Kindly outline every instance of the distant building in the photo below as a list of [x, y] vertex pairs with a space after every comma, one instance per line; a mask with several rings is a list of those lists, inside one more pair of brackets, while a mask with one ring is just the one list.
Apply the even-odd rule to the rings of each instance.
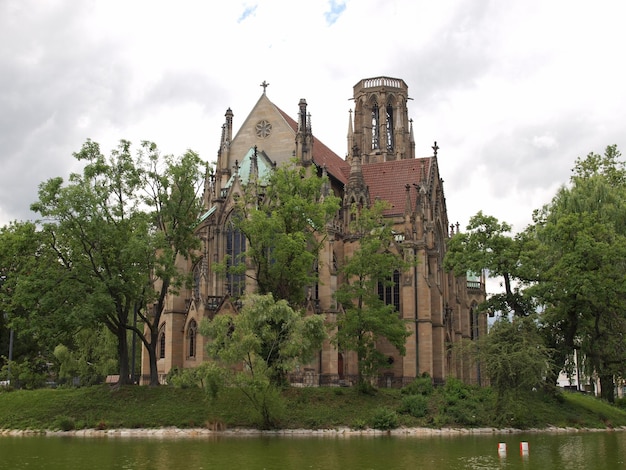
[[[451, 347], [463, 339], [475, 339], [487, 332], [487, 317], [474, 309], [485, 297], [484, 277], [456, 277], [442, 268], [448, 239], [456, 229], [449, 223], [443, 187], [438, 165], [438, 147], [435, 143], [429, 156], [416, 158], [412, 123], [407, 111], [408, 87], [402, 79], [378, 77], [359, 81], [353, 88], [354, 112], [350, 112], [347, 130], [347, 157], [342, 159], [313, 134], [306, 101], [300, 99], [295, 120], [270, 101], [263, 82], [263, 92], [235, 135], [231, 108], [226, 111], [214, 176], [207, 175], [204, 198], [205, 210], [196, 233], [203, 243], [200, 261], [194, 265], [189, 261], [181, 262], [181, 267], [194, 273], [195, 287], [168, 299], [160, 328], [158, 351], [158, 368], [162, 378], [174, 367], [191, 368], [206, 360], [205, 339], [198, 334], [197, 328], [202, 318], [237, 312], [239, 296], [255, 290], [254, 282], [244, 276], [219, 276], [212, 269], [216, 262], [245, 251], [246, 239], [231, 224], [233, 200], [240, 195], [252, 171], [261, 177], [276, 165], [283, 165], [295, 158], [314, 175], [328, 175], [332, 192], [343, 201], [319, 257], [318, 269], [319, 283], [309, 287], [305, 308], [308, 315], [323, 315], [332, 322], [342, 310], [332, 296], [343, 281], [338, 269], [358, 245], [348, 237], [350, 209], [353, 204], [367, 206], [378, 198], [390, 202], [385, 216], [392, 220], [397, 235], [393, 249], [418, 263], [405, 272], [389, 273], [395, 284], [379, 291], [381, 298], [395, 306], [410, 332], [404, 358], [388, 343], [381, 341], [378, 348], [388, 356], [389, 367], [380, 371], [379, 386], [399, 386], [426, 372], [439, 382], [454, 376], [472, 384], [480, 382], [480, 368]], [[336, 349], [328, 341], [311, 364], [302, 364], [293, 378], [303, 385], [350, 384], [357, 371], [355, 353]], [[143, 374], [150, 370], [144, 353]]]

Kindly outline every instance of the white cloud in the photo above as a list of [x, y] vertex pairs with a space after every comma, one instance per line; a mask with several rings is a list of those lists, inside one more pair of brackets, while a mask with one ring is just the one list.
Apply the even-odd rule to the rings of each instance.
[[557, 141], [554, 136], [547, 134], [548, 135], [533, 136], [532, 141], [533, 146], [539, 149], [555, 149], [558, 145]]
[[0, 202], [0, 223], [32, 217], [27, 208], [36, 198], [37, 185], [46, 178], [66, 174], [76, 165], [71, 156], [88, 137], [101, 143], [104, 150], [114, 147], [119, 139], [154, 140], [166, 153], [180, 153], [191, 147], [207, 161], [215, 160], [225, 110], [232, 108], [237, 128], [262, 93], [261, 81], [269, 81], [268, 97], [286, 112], [295, 115], [299, 98], [307, 98], [316, 136], [344, 156], [352, 86], [362, 78], [387, 75], [405, 79], [410, 93], [409, 112], [414, 121], [417, 155], [430, 155], [433, 141], [437, 141], [450, 219], [464, 224], [480, 209], [522, 228], [530, 221], [532, 210], [549, 201], [557, 187], [567, 181], [575, 158], [614, 143], [626, 149], [623, 125], [626, 120], [626, 67], [620, 59], [626, 34], [621, 24], [626, 6], [610, 0], [592, 2], [531, 0], [506, 2], [447, 0], [432, 2], [424, 0], [268, 0], [220, 2], [219, 8], [207, 1], [119, 0], [68, 1], [6, 0], [0, 3]]

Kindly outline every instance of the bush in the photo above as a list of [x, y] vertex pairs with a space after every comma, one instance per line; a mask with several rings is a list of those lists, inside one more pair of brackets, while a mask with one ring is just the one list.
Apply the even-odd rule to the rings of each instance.
[[398, 417], [395, 411], [391, 410], [387, 408], [377, 408], [374, 412], [371, 421], [371, 427], [375, 429], [384, 430], [390, 430], [398, 427]]
[[205, 362], [196, 368], [180, 369], [176, 367], [171, 369], [166, 378], [168, 384], [184, 389], [199, 387], [205, 390], [209, 396], [213, 399], [217, 398], [218, 393], [225, 379], [225, 371], [212, 362]]
[[434, 390], [431, 377], [427, 374], [425, 374], [417, 378], [412, 382], [401, 389], [401, 394], [412, 395], [431, 395]]
[[270, 384], [254, 383], [247, 392], [242, 389], [249, 399], [253, 407], [258, 414], [258, 418], [257, 425], [262, 429], [272, 429], [277, 427], [285, 412], [285, 403], [280, 393], [280, 389]]
[[439, 413], [434, 420], [434, 424], [438, 426], [448, 424], [452, 424], [466, 426], [474, 426], [488, 421], [488, 417], [493, 413], [494, 397], [491, 389], [467, 385], [457, 379], [449, 378], [446, 382], [445, 386], [438, 390]]
[[413, 417], [420, 418], [425, 417], [428, 413], [429, 398], [425, 396], [420, 394], [411, 394], [403, 397], [399, 410], [402, 413], [408, 414]]
[[[621, 409], [626, 410], [626, 398], [616, 398], [614, 404], [617, 407]], [[561, 402], [564, 402], [565, 400], [563, 396], [561, 394]]]
[[366, 428], [367, 426], [367, 424], [365, 420], [358, 418], [354, 420], [351, 426], [352, 429], [358, 430], [362, 430]]
[[64, 416], [59, 416], [54, 422], [54, 427], [62, 431], [70, 431], [75, 429], [76, 427], [74, 419], [70, 417]]

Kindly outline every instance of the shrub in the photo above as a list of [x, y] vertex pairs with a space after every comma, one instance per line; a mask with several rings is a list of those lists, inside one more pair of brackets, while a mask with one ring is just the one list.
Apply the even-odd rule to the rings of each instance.
[[365, 420], [358, 418], [353, 421], [351, 428], [357, 430], [362, 430], [366, 428], [367, 426], [367, 424]]
[[371, 421], [371, 427], [375, 429], [384, 430], [388, 430], [393, 429], [398, 427], [398, 417], [395, 411], [391, 410], [387, 408], [377, 408], [374, 412]]
[[225, 379], [225, 371], [212, 362], [205, 362], [196, 368], [180, 369], [176, 367], [171, 369], [167, 376], [167, 383], [174, 386], [182, 389], [199, 387], [205, 390], [209, 396], [213, 399], [217, 398], [218, 393]]
[[[614, 404], [617, 407], [621, 409], [626, 410], [626, 398], [616, 398]], [[564, 396], [563, 398], [561, 394], [561, 402], [563, 402], [565, 401]]]
[[401, 412], [417, 418], [425, 417], [428, 413], [428, 409], [429, 401], [428, 397], [420, 394], [411, 394], [403, 397], [399, 410]]
[[54, 427], [63, 431], [70, 431], [75, 429], [76, 427], [74, 419], [70, 417], [64, 416], [60, 416], [55, 419], [54, 423]]
[[439, 406], [437, 422], [441, 423], [470, 426], [474, 426], [488, 421], [493, 411], [494, 401], [494, 397], [491, 389], [467, 385], [457, 379], [450, 378], [446, 382], [445, 386], [438, 390], [438, 398]]
[[471, 395], [470, 387], [458, 379], [454, 378], [447, 379], [444, 387], [443, 388], [443, 394], [445, 401], [449, 404], [455, 404], [460, 401], [465, 399]]
[[420, 377], [418, 377], [412, 382], [408, 384], [401, 389], [401, 394], [412, 395], [431, 395], [433, 391], [433, 386], [431, 377], [427, 374], [425, 374]]

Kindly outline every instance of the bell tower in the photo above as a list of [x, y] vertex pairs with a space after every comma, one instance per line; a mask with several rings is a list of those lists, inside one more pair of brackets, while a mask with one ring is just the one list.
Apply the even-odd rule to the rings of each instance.
[[353, 88], [353, 98], [355, 102], [354, 117], [354, 128], [350, 121], [349, 138], [348, 159], [351, 160], [354, 145], [360, 149], [363, 164], [415, 158], [415, 143], [413, 139], [411, 124], [408, 118], [407, 100], [408, 100], [408, 87], [402, 79], [386, 77], [378, 77], [360, 80]]

